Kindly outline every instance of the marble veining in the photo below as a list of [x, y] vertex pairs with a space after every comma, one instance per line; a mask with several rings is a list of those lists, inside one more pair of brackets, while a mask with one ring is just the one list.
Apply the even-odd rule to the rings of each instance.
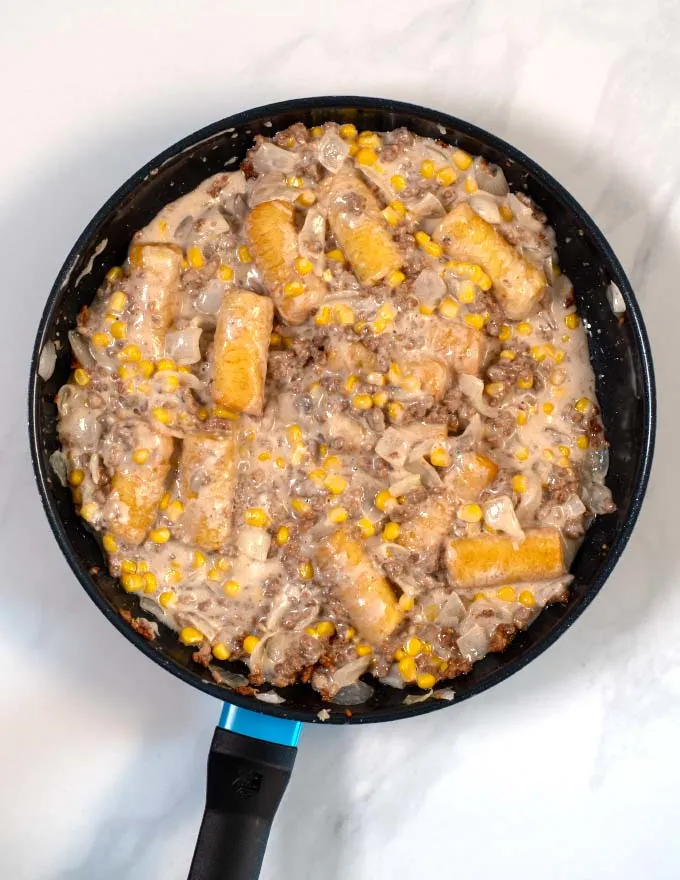
[[263, 1], [245, 8], [208, 0], [151, 2], [16, 4], [0, 0], [0, 91], [5, 125], [0, 150], [0, 225], [5, 313], [0, 351], [0, 580], [3, 615], [0, 630], [0, 876], [20, 880], [180, 880], [185, 877], [202, 811], [205, 759], [219, 708], [214, 700], [183, 685], [133, 650], [96, 611], [71, 574], [52, 539], [33, 485], [26, 434], [25, 401], [29, 353], [42, 306], [57, 269], [86, 222], [120, 182], [153, 155], [192, 129], [241, 109], [296, 95], [334, 93], [381, 95], [435, 106], [495, 131], [544, 165], [585, 205], [608, 236], [638, 291], [654, 350], [661, 411], [655, 470], [645, 506], [628, 549], [595, 604], [557, 644], [514, 678], [471, 701], [422, 718], [360, 729], [309, 728], [303, 732], [295, 772], [274, 827], [262, 875], [265, 880], [381, 880], [396, 876], [523, 880], [676, 880], [680, 861], [677, 732], [680, 721], [680, 581], [675, 520], [680, 483], [673, 430], [680, 427], [675, 359], [680, 322], [680, 206], [679, 6], [671, 0], [463, 0], [456, 2], [381, 0], [325, 5]]

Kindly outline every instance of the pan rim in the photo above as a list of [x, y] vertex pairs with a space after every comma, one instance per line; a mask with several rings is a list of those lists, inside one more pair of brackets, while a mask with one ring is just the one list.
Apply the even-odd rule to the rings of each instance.
[[[186, 136], [154, 157], [124, 182], [101, 207], [85, 227], [66, 258], [55, 280], [42, 313], [31, 358], [28, 401], [28, 426], [32, 465], [43, 508], [58, 545], [79, 582], [98, 608], [123, 636], [156, 663], [186, 683], [225, 702], [273, 716], [314, 723], [361, 724], [412, 717], [462, 702], [500, 683], [520, 670], [546, 650], [573, 625], [594, 599], [612, 572], [628, 541], [638, 517], [648, 484], [653, 457], [657, 415], [656, 389], [650, 344], [640, 309], [629, 281], [611, 246], [590, 216], [562, 185], [540, 166], [516, 148], [489, 132], [462, 119], [412, 103], [374, 97], [333, 95], [292, 99], [259, 106], [216, 121]], [[60, 293], [68, 281], [82, 249], [90, 243], [97, 229], [110, 213], [156, 169], [182, 152], [218, 135], [226, 129], [283, 112], [338, 109], [342, 108], [388, 111], [418, 116], [482, 141], [530, 171], [578, 220], [591, 237], [624, 299], [642, 375], [643, 433], [637, 474], [627, 517], [608, 551], [598, 575], [589, 585], [583, 600], [567, 612], [548, 634], [521, 654], [464, 691], [451, 702], [430, 700], [414, 705], [375, 709], [368, 717], [334, 712], [326, 722], [321, 722], [312, 710], [303, 711], [290, 708], [285, 704], [269, 704], [229, 691], [201, 677], [162, 653], [129, 626], [106, 600], [74, 553], [47, 483], [47, 469], [41, 456], [38, 411], [38, 362]]]

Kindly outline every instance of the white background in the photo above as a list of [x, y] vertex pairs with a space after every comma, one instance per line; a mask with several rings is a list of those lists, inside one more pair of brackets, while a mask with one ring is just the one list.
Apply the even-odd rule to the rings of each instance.
[[596, 0], [336, 3], [133, 0], [122, 2], [0, 2], [0, 295], [4, 307], [0, 335], [0, 877], [16, 880], [174, 880], [185, 877], [203, 805], [205, 759], [219, 708], [215, 701], [179, 683], [133, 649], [97, 612], [66, 567], [42, 515], [29, 464], [25, 412], [28, 360], [43, 303], [64, 257], [87, 221], [115, 188], [149, 158], [188, 132], [238, 110], [294, 96], [339, 93], [394, 97], [436, 107], [488, 128], [520, 147], [560, 179], [595, 217], [618, 252], [638, 292], [653, 343], [660, 391], [661, 423], [655, 471], [645, 508], [625, 556], [592, 608], [556, 646], [511, 680], [468, 703], [416, 720], [357, 729], [308, 729], [303, 732], [295, 773], [275, 825], [263, 873], [264, 880], [379, 880], [396, 876], [523, 880], [673, 880], [680, 875], [678, 722], [680, 678], [678, 570], [677, 355], [679, 344], [680, 136], [680, 7], [672, 0]]

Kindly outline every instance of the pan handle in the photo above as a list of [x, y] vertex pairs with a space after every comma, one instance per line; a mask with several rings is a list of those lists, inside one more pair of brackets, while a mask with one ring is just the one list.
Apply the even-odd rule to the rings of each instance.
[[219, 726], [215, 730], [208, 759], [206, 805], [190, 870], [188, 880], [258, 880], [273, 819], [289, 780], [297, 752], [295, 747], [302, 727], [301, 723], [264, 715], [225, 704]]

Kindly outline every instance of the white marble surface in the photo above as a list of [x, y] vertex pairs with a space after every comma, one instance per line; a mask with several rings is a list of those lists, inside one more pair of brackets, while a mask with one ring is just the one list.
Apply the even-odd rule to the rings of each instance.
[[25, 426], [26, 370], [34, 333], [51, 282], [77, 234], [108, 195], [144, 161], [187, 132], [232, 112], [284, 97], [337, 92], [382, 95], [439, 107], [489, 128], [519, 146], [557, 176], [592, 213], [612, 242], [639, 292], [655, 352], [662, 410], [655, 471], [642, 517], [624, 557], [593, 607], [552, 649], [511, 680], [476, 699], [419, 720], [357, 729], [308, 729], [303, 733], [295, 773], [272, 834], [263, 876], [267, 880], [379, 880], [396, 876], [576, 880], [674, 880], [680, 872], [678, 726], [680, 722], [679, 574], [675, 514], [680, 483], [672, 431], [679, 428], [674, 362], [680, 336], [680, 150], [679, 56], [680, 8], [673, 0], [546, 0], [463, 2], [380, 0], [304, 6], [301, 1], [239, 3], [132, 0], [122, 2], [0, 2], [0, 238], [4, 316], [0, 353], [0, 515], [0, 587], [0, 876], [17, 880], [178, 880], [185, 877], [202, 809], [205, 757], [219, 708], [214, 700], [179, 683], [138, 653], [100, 616], [75, 581], [50, 535], [32, 482]]

